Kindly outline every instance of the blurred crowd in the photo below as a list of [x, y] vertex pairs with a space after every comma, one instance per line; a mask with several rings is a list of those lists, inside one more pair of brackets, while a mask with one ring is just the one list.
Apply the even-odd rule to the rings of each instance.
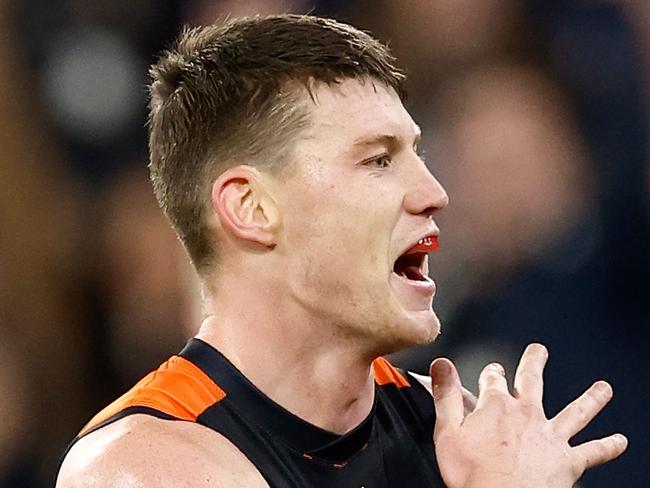
[[643, 0], [370, 0], [340, 1], [224, 0], [111, 0], [99, 3], [74, 0], [0, 0], [0, 488], [52, 487], [57, 465], [68, 442], [92, 414], [184, 345], [200, 322], [196, 283], [182, 249], [157, 206], [148, 183], [146, 139], [146, 77], [148, 67], [184, 24], [208, 23], [231, 16], [293, 12], [333, 16], [367, 30], [390, 45], [409, 75], [409, 109], [423, 129], [427, 164], [447, 188], [452, 203], [436, 219], [442, 229], [440, 250], [430, 264], [439, 289], [435, 302], [444, 330], [436, 344], [394, 355], [400, 366], [424, 372], [433, 356], [447, 355], [457, 362], [466, 386], [474, 390], [479, 369], [495, 359], [512, 371], [525, 344], [534, 340], [550, 346], [545, 405], [551, 415], [600, 377], [610, 380], [616, 393], [612, 403], [579, 440], [622, 430], [630, 439], [629, 451], [619, 460], [585, 475], [581, 487], [650, 487], [650, 393], [648, 344], [650, 337], [650, 175], [648, 144], [650, 40], [650, 3]]

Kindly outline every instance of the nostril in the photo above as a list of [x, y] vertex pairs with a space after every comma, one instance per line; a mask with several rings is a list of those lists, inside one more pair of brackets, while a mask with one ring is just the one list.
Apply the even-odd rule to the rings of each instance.
[[433, 214], [442, 208], [443, 207], [439, 207], [431, 206], [432, 207], [427, 207], [422, 213], [426, 215], [430, 218], [433, 218]]

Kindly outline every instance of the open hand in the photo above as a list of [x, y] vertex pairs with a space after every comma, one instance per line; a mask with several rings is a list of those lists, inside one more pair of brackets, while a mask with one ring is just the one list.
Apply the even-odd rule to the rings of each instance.
[[437, 419], [433, 437], [440, 471], [448, 488], [551, 488], [571, 488], [585, 470], [618, 457], [627, 448], [627, 439], [619, 433], [573, 447], [567, 442], [585, 427], [611, 399], [613, 393], [609, 384], [603, 381], [595, 382], [589, 389], [550, 420], [546, 418], [542, 405], [543, 385], [543, 370], [548, 357], [547, 349], [539, 344], [531, 344], [524, 351], [515, 375], [513, 395], [509, 393], [504, 371], [500, 364], [493, 363], [485, 367], [479, 377], [479, 396], [475, 410], [465, 416], [460, 379], [452, 362], [443, 358], [435, 359], [430, 368]]

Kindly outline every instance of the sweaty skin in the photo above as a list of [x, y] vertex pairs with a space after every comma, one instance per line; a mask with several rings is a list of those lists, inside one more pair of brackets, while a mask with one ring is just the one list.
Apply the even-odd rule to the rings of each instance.
[[[315, 85], [313, 99], [313, 125], [297, 144], [295, 170], [281, 180], [244, 163], [227, 170], [213, 182], [211, 227], [219, 244], [220, 266], [205, 287], [208, 316], [196, 336], [218, 349], [269, 398], [306, 421], [335, 433], [347, 433], [369, 415], [375, 394], [370, 362], [377, 356], [436, 339], [441, 326], [432, 308], [434, 288], [409, 284], [393, 273], [394, 260], [425, 236], [439, 233], [432, 216], [448, 203], [447, 194], [416, 153], [419, 130], [393, 90], [371, 80], [344, 80], [338, 85]], [[580, 464], [588, 449], [568, 450], [567, 438], [593, 417], [597, 409], [589, 406], [591, 397], [548, 422], [541, 411], [541, 366], [527, 352], [522, 359], [516, 397], [510, 396], [491, 366], [483, 372], [477, 408], [465, 418], [462, 389], [455, 369], [448, 360], [437, 360], [432, 365], [433, 397], [439, 417], [434, 436], [441, 471], [450, 488], [506, 487], [570, 488], [583, 469], [617, 456], [623, 448], [607, 440], [593, 445], [600, 455]], [[197, 425], [132, 415], [84, 437], [71, 450], [63, 464], [57, 486], [61, 488], [170, 486], [268, 487], [252, 464], [225, 437]], [[570, 454], [571, 463], [550, 451], [560, 446]], [[482, 451], [498, 453], [499, 469], [494, 470], [494, 459], [481, 456]], [[546, 467], [547, 478], [537, 467]]]

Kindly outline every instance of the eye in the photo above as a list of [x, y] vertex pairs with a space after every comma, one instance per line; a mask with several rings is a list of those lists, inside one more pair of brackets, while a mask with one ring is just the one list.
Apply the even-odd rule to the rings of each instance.
[[388, 155], [385, 154], [374, 158], [364, 163], [364, 165], [382, 169], [389, 168], [392, 164], [392, 158]]

